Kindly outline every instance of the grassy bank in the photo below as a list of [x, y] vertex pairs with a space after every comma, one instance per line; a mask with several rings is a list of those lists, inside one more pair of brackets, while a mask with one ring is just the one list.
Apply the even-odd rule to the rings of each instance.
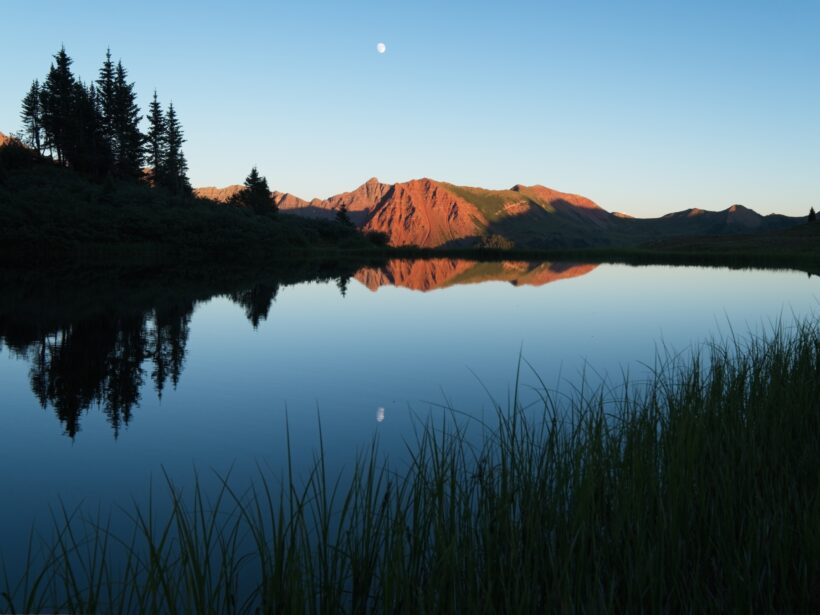
[[523, 408], [517, 397], [497, 408], [497, 420], [483, 425], [454, 412], [420, 426], [408, 449], [410, 462], [391, 465], [374, 447], [361, 453], [356, 468], [341, 481], [324, 463], [321, 448], [313, 471], [303, 477], [286, 468], [282, 479], [261, 473], [254, 488], [239, 492], [228, 480], [218, 495], [167, 487], [172, 512], [164, 517], [147, 505], [130, 511], [133, 535], [111, 536], [106, 516], [56, 515], [53, 535], [34, 538], [24, 579], [3, 579], [2, 608], [8, 611], [113, 612], [539, 612], [815, 612], [820, 610], [820, 334], [817, 323], [806, 323], [793, 330], [707, 347], [694, 359], [662, 361], [650, 382], [564, 398], [540, 389], [540, 408]]

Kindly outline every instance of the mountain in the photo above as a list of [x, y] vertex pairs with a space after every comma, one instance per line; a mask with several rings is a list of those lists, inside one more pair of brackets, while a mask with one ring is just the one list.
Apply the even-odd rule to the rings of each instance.
[[0, 133], [0, 147], [4, 146], [4, 145], [12, 140], [11, 137], [8, 136], [1, 132]]
[[494, 281], [507, 282], [516, 286], [540, 286], [557, 281], [586, 275], [595, 269], [597, 265], [570, 263], [529, 262], [523, 261], [481, 262], [453, 259], [408, 260], [397, 259], [388, 261], [384, 267], [373, 267], [360, 269], [354, 276], [359, 282], [374, 292], [384, 286], [401, 287], [423, 292], [458, 285]]
[[727, 209], [715, 212], [695, 208], [673, 213], [654, 219], [633, 219], [629, 221], [637, 235], [643, 238], [661, 239], [678, 237], [740, 235], [779, 231], [795, 226], [805, 220], [801, 217], [790, 217], [777, 214], [772, 214], [764, 216], [742, 205], [733, 205]]
[[[739, 204], [719, 212], [691, 209], [652, 219], [633, 218], [621, 212], [610, 213], [588, 198], [539, 185], [527, 186], [518, 184], [505, 191], [455, 185], [425, 178], [388, 185], [372, 178], [354, 190], [324, 199], [304, 200], [287, 193], [273, 192], [274, 199], [281, 210], [306, 217], [332, 219], [340, 205], [345, 205], [352, 221], [364, 231], [376, 231], [386, 234], [390, 245], [429, 247], [513, 247], [527, 249], [573, 249], [632, 246], [673, 237], [744, 234], [781, 230], [800, 223], [802, 219], [776, 215], [763, 216]], [[198, 195], [225, 202], [242, 186], [231, 186], [224, 188], [200, 188]]]
[[[320, 200], [305, 201], [292, 196], [274, 192], [274, 197], [282, 211], [315, 218], [332, 218], [340, 205], [345, 204], [352, 221], [365, 231], [378, 231], [387, 234], [391, 246], [414, 245], [424, 247], [466, 247], [479, 245], [492, 236], [504, 237], [519, 247], [582, 247], [609, 243], [608, 226], [614, 217], [586, 197], [559, 192], [542, 186], [517, 185], [508, 190], [496, 190], [459, 186], [426, 178], [386, 185], [373, 177], [355, 190]], [[231, 186], [224, 188], [197, 188], [197, 195], [225, 202], [242, 186]]]

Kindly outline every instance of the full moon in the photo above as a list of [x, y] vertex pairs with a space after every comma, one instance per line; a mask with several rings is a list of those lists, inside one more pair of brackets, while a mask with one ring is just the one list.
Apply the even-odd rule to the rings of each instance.
[[377, 50], [379, 54], [384, 54], [386, 51], [386, 46], [383, 42], [379, 42], [376, 47]]

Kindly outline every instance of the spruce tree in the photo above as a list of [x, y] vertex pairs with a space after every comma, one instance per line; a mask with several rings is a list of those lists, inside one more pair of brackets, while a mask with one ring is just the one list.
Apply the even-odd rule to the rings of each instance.
[[107, 48], [105, 59], [99, 72], [99, 76], [96, 83], [99, 94], [98, 98], [102, 119], [102, 133], [113, 149], [114, 132], [113, 123], [113, 119], [115, 114], [114, 107], [115, 69], [111, 56], [110, 48]]
[[154, 184], [158, 183], [166, 157], [167, 140], [166, 137], [166, 120], [160, 104], [155, 89], [152, 102], [149, 105], [149, 110], [147, 118], [149, 123], [149, 127], [146, 137], [146, 147], [145, 151], [146, 159], [146, 163], [152, 168], [151, 175], [151, 179]]
[[68, 145], [67, 138], [68, 127], [72, 117], [75, 80], [70, 67], [73, 62], [63, 46], [60, 51], [53, 56], [55, 61], [51, 66], [50, 70], [41, 90], [41, 103], [42, 123], [45, 139], [45, 145], [57, 156], [57, 160], [62, 164], [66, 164], [64, 152]]
[[166, 127], [166, 156], [160, 177], [162, 185], [166, 187], [175, 194], [187, 195], [192, 192], [187, 173], [188, 169], [186, 160], [181, 146], [185, 141], [180, 123], [177, 116], [173, 103], [170, 103], [165, 119]]
[[256, 166], [254, 166], [244, 182], [244, 188], [235, 195], [231, 200], [232, 204], [250, 209], [259, 214], [263, 214], [269, 212], [276, 212], [276, 206], [265, 177], [259, 174]]
[[346, 203], [342, 202], [337, 209], [335, 217], [337, 222], [347, 227], [355, 228], [355, 225], [352, 221], [349, 216], [347, 207]]
[[136, 103], [136, 95], [134, 91], [134, 83], [127, 83], [127, 72], [121, 62], [117, 62], [115, 73], [113, 95], [113, 113], [111, 121], [114, 137], [114, 144], [115, 160], [118, 174], [127, 177], [142, 177], [143, 147], [143, 136], [139, 129], [139, 123], [141, 119], [140, 110]]
[[42, 154], [41, 140], [42, 132], [42, 114], [40, 102], [40, 88], [39, 83], [36, 79], [32, 84], [30, 90], [23, 100], [22, 107], [21, 118], [23, 122], [27, 141], [30, 146], [35, 147], [38, 153]]
[[809, 222], [815, 222], [816, 220], [816, 213], [813, 207], [811, 207], [808, 219]]
[[103, 134], [103, 120], [97, 91], [93, 84], [86, 86], [80, 81], [76, 81], [73, 88], [72, 105], [72, 112], [66, 128], [66, 143], [64, 151], [64, 155], [68, 164], [79, 171], [101, 177], [107, 173], [111, 164], [111, 158], [109, 145]]

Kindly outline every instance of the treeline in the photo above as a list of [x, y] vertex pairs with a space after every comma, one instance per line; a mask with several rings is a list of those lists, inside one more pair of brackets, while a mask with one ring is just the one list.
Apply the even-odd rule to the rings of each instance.
[[23, 135], [26, 142], [41, 155], [49, 155], [62, 165], [98, 178], [108, 177], [146, 179], [154, 185], [164, 187], [175, 194], [191, 194], [191, 186], [187, 175], [188, 167], [182, 148], [185, 141], [182, 128], [172, 102], [164, 111], [155, 92], [147, 114], [148, 129], [144, 134], [140, 127], [142, 117], [133, 82], [128, 82], [128, 73], [121, 61], [114, 63], [109, 49], [95, 81], [86, 84], [74, 75], [71, 69], [73, 61], [63, 48], [53, 56], [54, 60], [42, 84], [36, 79], [23, 100], [21, 115], [24, 127]]

